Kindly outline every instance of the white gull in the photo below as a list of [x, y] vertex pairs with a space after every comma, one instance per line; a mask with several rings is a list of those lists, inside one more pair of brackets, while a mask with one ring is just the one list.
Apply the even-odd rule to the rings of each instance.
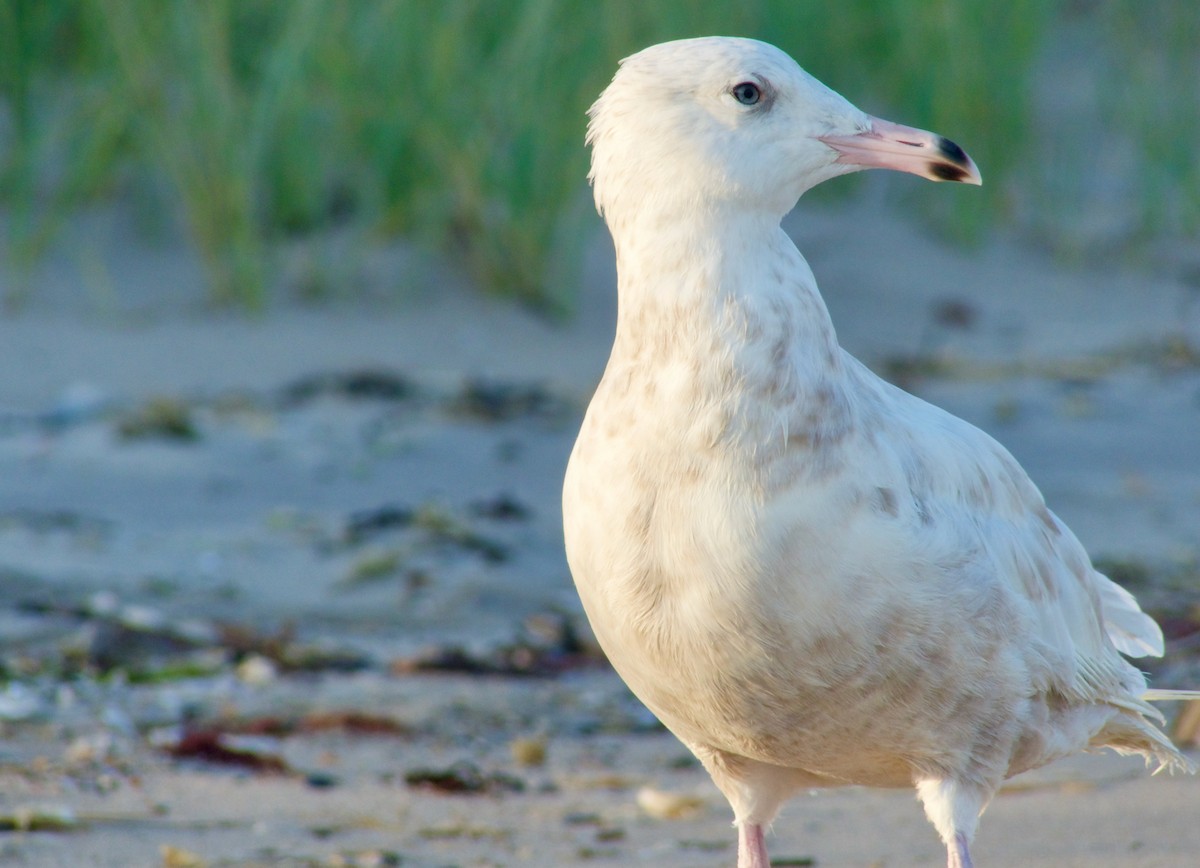
[[619, 279], [618, 324], [612, 353], [572, 453], [562, 495], [566, 549], [579, 594], [599, 642], [632, 691], [698, 756], [734, 809], [741, 868], [768, 866], [763, 829], [798, 788], [846, 785], [914, 788], [947, 847], [949, 866], [966, 866], [979, 816], [1005, 778], [1080, 750], [1106, 747], [1175, 769], [1192, 767], [1151, 720], [1160, 720], [1142, 674], [1121, 656], [1162, 655], [1162, 633], [1130, 594], [1094, 570], [1081, 544], [1052, 512], [1014, 458], [985, 432], [881, 380], [841, 348], [809, 267], [780, 227], [781, 217], [816, 183], [865, 167], [885, 167], [935, 179], [980, 183], [979, 172], [963, 150], [943, 137], [869, 117], [803, 71], [778, 48], [747, 39], [705, 38], [656, 45], [626, 59], [589, 114], [593, 193], [614, 238]]

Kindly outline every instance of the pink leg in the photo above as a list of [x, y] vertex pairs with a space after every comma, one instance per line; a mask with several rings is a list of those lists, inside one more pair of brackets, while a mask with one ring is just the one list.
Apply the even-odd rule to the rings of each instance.
[[960, 832], [956, 834], [953, 842], [948, 847], [948, 868], [972, 868], [973, 864], [970, 855], [966, 835]]
[[739, 834], [737, 868], [770, 868], [770, 862], [767, 852], [763, 828], [760, 824], [744, 823], [738, 826]]

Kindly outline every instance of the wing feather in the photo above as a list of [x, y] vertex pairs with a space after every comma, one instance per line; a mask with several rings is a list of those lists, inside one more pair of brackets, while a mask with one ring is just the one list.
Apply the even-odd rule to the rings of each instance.
[[1156, 718], [1161, 716], [1141, 698], [1146, 689], [1144, 676], [1123, 657], [1162, 656], [1164, 639], [1157, 623], [1142, 611], [1132, 594], [1095, 570], [1081, 542], [1045, 505], [1044, 498], [1012, 455], [999, 443], [978, 428], [903, 391], [887, 385], [881, 401], [894, 404], [885, 416], [909, 421], [908, 437], [891, 437], [891, 442], [904, 444], [898, 454], [912, 496], [936, 513], [934, 524], [954, 524], [959, 529], [950, 542], [964, 552], [973, 551], [1021, 603], [1032, 627], [1030, 659], [1034, 661], [1034, 689], [1049, 689], [1078, 703], [1102, 702]]
[[1161, 657], [1164, 652], [1164, 641], [1161, 628], [1152, 618], [1144, 613], [1131, 593], [1102, 574], [1094, 573], [1100, 597], [1104, 623], [1108, 636], [1118, 651], [1131, 657], [1142, 657], [1146, 656]]

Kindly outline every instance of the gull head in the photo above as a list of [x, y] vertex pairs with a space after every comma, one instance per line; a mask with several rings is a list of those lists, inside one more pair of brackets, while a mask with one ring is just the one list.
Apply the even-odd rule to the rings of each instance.
[[597, 206], [611, 223], [637, 213], [652, 213], [664, 219], [728, 208], [763, 210], [781, 218], [807, 189], [835, 176], [871, 167], [899, 170], [931, 179], [981, 183], [976, 165], [958, 145], [938, 135], [869, 116], [800, 68], [786, 53], [766, 43], [745, 38], [707, 37], [656, 44], [623, 60], [613, 80], [590, 109], [587, 142], [592, 147], [591, 180]]

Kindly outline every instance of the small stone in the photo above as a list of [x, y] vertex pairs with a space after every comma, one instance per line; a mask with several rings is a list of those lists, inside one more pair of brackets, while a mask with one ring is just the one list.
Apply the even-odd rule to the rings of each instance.
[[70, 765], [83, 765], [103, 761], [107, 756], [112, 747], [112, 736], [103, 732], [92, 735], [79, 737], [73, 740], [64, 752], [64, 760]]
[[187, 441], [198, 440], [199, 433], [193, 419], [191, 409], [186, 402], [177, 398], [161, 396], [150, 399], [142, 406], [123, 413], [117, 423], [117, 432], [120, 437], [131, 440], [153, 438]]
[[704, 804], [704, 800], [691, 794], [673, 793], [647, 786], [640, 789], [636, 796], [637, 805], [647, 814], [657, 819], [678, 819], [694, 815]]
[[187, 850], [169, 845], [162, 845], [160, 851], [163, 868], [206, 868], [208, 863], [199, 855]]
[[317, 789], [329, 789], [337, 786], [339, 782], [338, 778], [334, 775], [328, 772], [322, 771], [315, 771], [308, 773], [305, 777], [305, 781], [308, 786]]
[[547, 743], [545, 737], [516, 738], [510, 744], [510, 749], [513, 760], [519, 765], [529, 767], [536, 767], [545, 764], [547, 752]]
[[251, 686], [262, 686], [272, 682], [278, 677], [278, 668], [275, 662], [261, 655], [251, 653], [236, 668], [236, 674], [239, 680]]

